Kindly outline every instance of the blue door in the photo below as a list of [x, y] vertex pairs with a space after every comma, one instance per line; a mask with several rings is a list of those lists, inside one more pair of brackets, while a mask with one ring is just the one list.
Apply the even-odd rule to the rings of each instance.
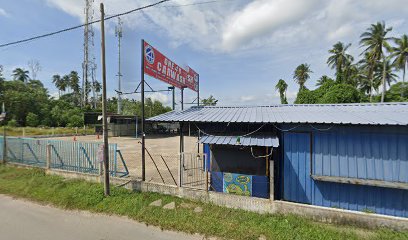
[[284, 159], [283, 166], [284, 170], [283, 179], [283, 196], [284, 200], [295, 202], [311, 204], [312, 202], [312, 180], [310, 176], [311, 146], [311, 134], [307, 133], [285, 132], [283, 140], [283, 161]]

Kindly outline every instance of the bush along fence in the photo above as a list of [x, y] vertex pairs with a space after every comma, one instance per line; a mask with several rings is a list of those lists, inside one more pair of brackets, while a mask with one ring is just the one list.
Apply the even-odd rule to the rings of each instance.
[[[102, 143], [88, 142], [71, 142], [60, 140], [55, 140], [28, 138], [6, 137], [4, 144], [4, 137], [0, 137], [0, 157], [2, 161], [40, 167], [93, 174], [100, 174], [101, 170], [101, 163], [103, 151]], [[124, 177], [129, 175], [128, 169], [124, 160], [120, 152], [117, 148], [117, 144], [109, 144], [109, 171], [112, 176], [120, 177]]]

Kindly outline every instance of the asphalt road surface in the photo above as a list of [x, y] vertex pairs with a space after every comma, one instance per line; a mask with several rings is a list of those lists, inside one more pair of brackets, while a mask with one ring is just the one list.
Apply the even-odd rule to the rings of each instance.
[[80, 211], [67, 211], [48, 206], [41, 205], [23, 200], [14, 199], [8, 196], [0, 195], [0, 240], [11, 240], [91, 240], [95, 239], [100, 240], [155, 239], [175, 239], [179, 240], [196, 239], [202, 239], [203, 237], [196, 235], [190, 235], [178, 232], [162, 231], [158, 228], [149, 226], [121, 217], [103, 215]]

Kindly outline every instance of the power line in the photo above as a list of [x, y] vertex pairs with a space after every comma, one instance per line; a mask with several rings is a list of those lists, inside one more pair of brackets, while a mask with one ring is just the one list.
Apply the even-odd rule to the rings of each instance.
[[[65, 32], [70, 31], [90, 25], [101, 21], [101, 19], [97, 20], [96, 20], [86, 23], [88, 24], [83, 24], [67, 28], [57, 31], [45, 34], [32, 37], [25, 39], [7, 43], [5, 44], [1, 44], [0, 47], [1, 48], [26, 42], [27, 42], [51, 36]], [[165, 2], [172, 1], [170, 0], [162, 0], [155, 3], [141, 7], [125, 12], [118, 14], [112, 15], [108, 17], [105, 17], [104, 20], [108, 20], [114, 18], [132, 13], [138, 11], [152, 7], [161, 4]]]

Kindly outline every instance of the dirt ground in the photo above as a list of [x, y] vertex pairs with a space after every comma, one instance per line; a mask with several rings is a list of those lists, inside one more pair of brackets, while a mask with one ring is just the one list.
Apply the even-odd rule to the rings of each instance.
[[[151, 135], [146, 137], [146, 180], [156, 182], [163, 183], [163, 179], [166, 184], [175, 184], [173, 177], [178, 182], [179, 149], [180, 147], [179, 136], [171, 135]], [[116, 143], [128, 167], [131, 178], [141, 178], [142, 173], [141, 152], [141, 139], [132, 137], [109, 137], [109, 143]], [[185, 152], [197, 153], [197, 137], [191, 136], [185, 136]], [[102, 142], [102, 138], [100, 135], [99, 140], [96, 135], [88, 135], [86, 136], [77, 136], [75, 140], [85, 142]], [[54, 139], [73, 141], [74, 137], [55, 137]], [[200, 145], [200, 152], [202, 152], [202, 145]], [[121, 163], [120, 163], [118, 168], [122, 168]], [[165, 162], [170, 170], [170, 173], [165, 164]], [[157, 168], [159, 169], [160, 174], [158, 173]]]

